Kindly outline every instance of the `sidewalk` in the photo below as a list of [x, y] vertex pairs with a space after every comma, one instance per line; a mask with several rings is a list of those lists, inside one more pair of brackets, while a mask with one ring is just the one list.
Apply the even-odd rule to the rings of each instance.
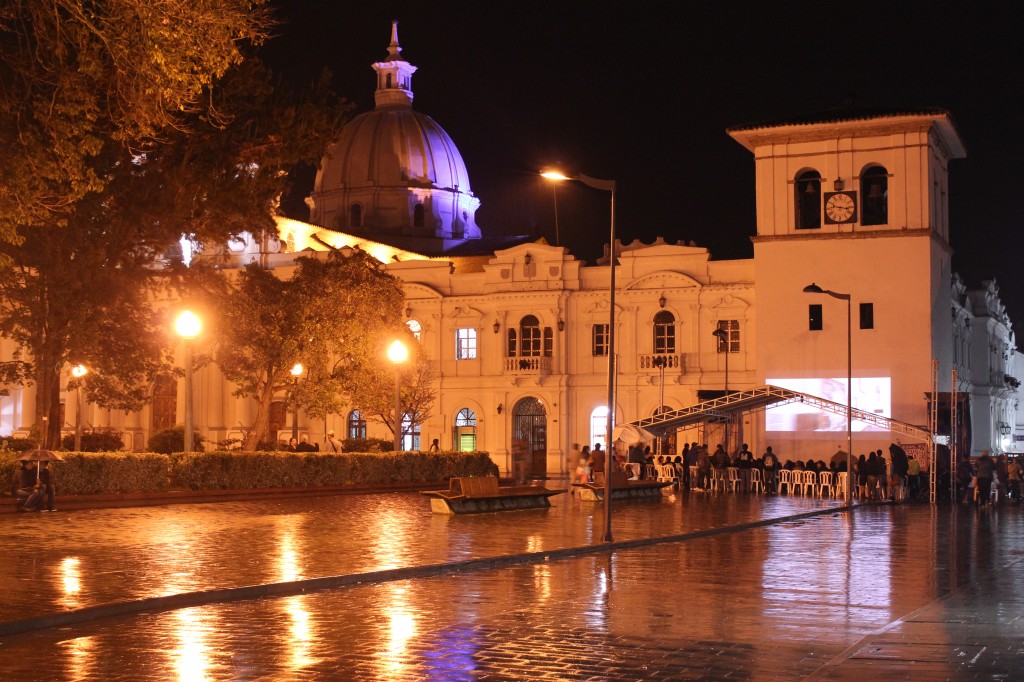
[[[431, 515], [419, 495], [392, 494], [98, 511], [21, 516], [0, 542], [7, 557], [3, 621], [150, 596], [358, 574], [346, 587], [280, 598], [221, 603], [140, 615], [130, 613], [94, 622], [0, 638], [0, 674], [5, 679], [167, 679], [192, 666], [209, 679], [771, 679], [859, 679], [871, 674], [897, 679], [1011, 679], [1021, 670], [1024, 516], [1016, 507], [989, 512], [912, 505], [863, 507], [849, 513], [828, 513], [830, 503], [798, 498], [693, 495], [613, 507], [616, 548], [609, 552], [600, 541], [603, 507], [560, 495], [552, 509], [458, 517]], [[29, 663], [40, 646], [52, 654], [43, 666]], [[35, 550], [25, 540], [45, 528], [49, 533]], [[106, 669], [105, 659], [128, 668]]]

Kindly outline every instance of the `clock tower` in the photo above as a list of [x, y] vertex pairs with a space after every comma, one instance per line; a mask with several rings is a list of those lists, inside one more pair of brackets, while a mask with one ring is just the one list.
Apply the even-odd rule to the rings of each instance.
[[[952, 366], [951, 289], [952, 280], [948, 212], [948, 164], [966, 153], [947, 111], [936, 109], [900, 110], [848, 109], [731, 129], [727, 133], [753, 153], [756, 169], [756, 234], [754, 242], [755, 289], [759, 310], [757, 335], [759, 380], [784, 385], [786, 381], [833, 390], [836, 402], [846, 403], [847, 374], [852, 375], [853, 405], [915, 424], [928, 424], [927, 395], [932, 392], [933, 359], [939, 362], [940, 391], [948, 390]], [[812, 427], [787, 436], [765, 434], [784, 448], [786, 438], [825, 439], [821, 447], [834, 449], [847, 435], [815, 433]], [[842, 296], [832, 297], [803, 293], [810, 284]]]

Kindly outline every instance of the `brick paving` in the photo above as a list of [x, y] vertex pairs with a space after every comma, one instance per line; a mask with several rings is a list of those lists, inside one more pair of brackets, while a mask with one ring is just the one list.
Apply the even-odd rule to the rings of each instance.
[[[368, 584], [287, 596], [122, 616], [0, 637], [0, 680], [637, 680], [641, 679], [860, 680], [872, 674], [891, 679], [1021, 679], [1024, 675], [1024, 513], [1015, 507], [979, 513], [975, 509], [903, 505], [873, 507], [679, 541], [530, 563]], [[16, 605], [40, 601], [44, 612], [130, 596], [330, 574], [595, 544], [600, 535], [601, 507], [565, 496], [550, 510], [449, 518], [430, 515], [417, 495], [317, 500], [309, 509], [271, 502], [118, 510], [62, 520], [67, 533], [45, 533], [35, 549], [25, 550], [26, 528], [0, 538], [5, 574], [4, 621], [23, 614]], [[616, 541], [667, 535], [806, 511], [822, 506], [811, 499], [689, 496], [648, 503], [623, 503], [616, 508]], [[17, 523], [57, 523], [60, 515], [46, 515]], [[22, 575], [33, 564], [35, 589]], [[77, 575], [67, 564], [77, 558]]]

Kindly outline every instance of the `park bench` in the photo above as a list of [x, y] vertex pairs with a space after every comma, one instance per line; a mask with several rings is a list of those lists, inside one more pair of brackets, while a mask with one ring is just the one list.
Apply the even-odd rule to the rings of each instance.
[[420, 491], [424, 495], [430, 497], [432, 511], [436, 513], [453, 514], [474, 513], [550, 507], [549, 497], [566, 492], [562, 490], [551, 490], [541, 486], [500, 486], [496, 476], [481, 476], [479, 477], [454, 477], [449, 481], [449, 490]]
[[[611, 484], [612, 500], [662, 497], [662, 488], [673, 485], [673, 481], [637, 480], [630, 480], [624, 471], [613, 471]], [[594, 482], [582, 484], [577, 482], [574, 487], [579, 489], [581, 499], [591, 501], [603, 501], [605, 494], [605, 478], [603, 472], [596, 472]]]

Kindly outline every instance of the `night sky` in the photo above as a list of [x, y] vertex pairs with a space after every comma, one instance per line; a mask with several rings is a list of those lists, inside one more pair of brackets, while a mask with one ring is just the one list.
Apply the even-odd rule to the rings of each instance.
[[[595, 3], [344, 2], [340, 0], [271, 0], [283, 24], [261, 55], [295, 84], [307, 82], [325, 66], [333, 72], [335, 90], [365, 111], [372, 109], [375, 77], [369, 64], [385, 58], [392, 19], [398, 19], [403, 56], [419, 69], [413, 77], [414, 108], [433, 117], [453, 138], [467, 164], [474, 193], [483, 201], [476, 220], [486, 235], [535, 234], [556, 242], [552, 187], [536, 175], [549, 164], [617, 182], [617, 230], [620, 240], [693, 241], [709, 250], [715, 260], [752, 257], [755, 228], [753, 156], [725, 134], [728, 127], [839, 108], [851, 101], [862, 107], [941, 107], [950, 111], [969, 155], [950, 164], [950, 200], [954, 270], [974, 289], [993, 277], [1017, 329], [1024, 323], [1024, 280], [1020, 278], [1024, 144], [1018, 124], [1024, 93], [1024, 44], [1014, 23], [985, 3], [897, 2], [846, 3], [766, 2], [757, 8], [731, 2], [621, 3], [600, 9]], [[607, 241], [608, 195], [571, 182], [558, 188], [559, 241], [582, 260], [593, 261]], [[312, 177], [298, 179], [297, 193], [303, 197], [312, 187]]]

